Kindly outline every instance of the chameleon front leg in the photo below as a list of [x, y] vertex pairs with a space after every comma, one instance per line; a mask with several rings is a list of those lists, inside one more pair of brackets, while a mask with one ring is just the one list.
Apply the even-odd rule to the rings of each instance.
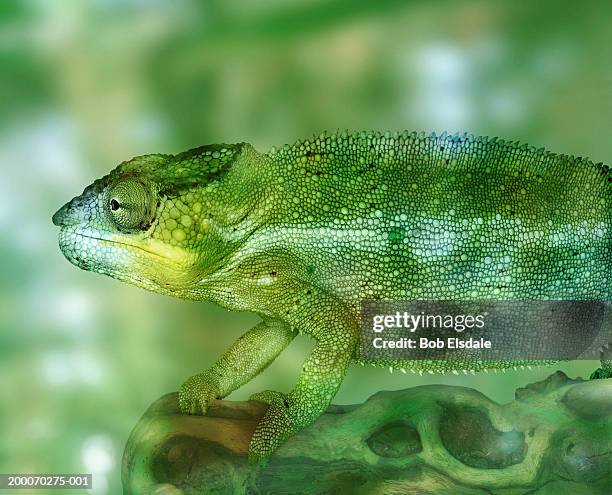
[[213, 400], [223, 398], [256, 376], [268, 366], [293, 339], [296, 334], [288, 325], [278, 320], [270, 319], [265, 319], [240, 337], [212, 367], [201, 373], [192, 376], [182, 385], [179, 391], [179, 407], [182, 413], [196, 414], [205, 414], [209, 403]]
[[288, 394], [269, 391], [254, 395], [251, 399], [267, 402], [269, 407], [266, 413], [257, 425], [250, 444], [249, 457], [250, 462], [263, 462], [292, 434], [315, 421], [329, 406], [338, 389], [355, 354], [358, 336], [358, 328], [352, 317], [347, 313], [343, 314], [330, 310], [323, 319], [317, 318], [310, 321], [318, 326], [312, 334], [318, 341], [305, 362], [295, 388]]

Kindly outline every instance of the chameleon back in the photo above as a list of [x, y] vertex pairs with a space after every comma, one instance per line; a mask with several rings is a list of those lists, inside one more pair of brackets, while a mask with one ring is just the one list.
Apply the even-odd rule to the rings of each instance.
[[605, 165], [485, 137], [357, 133], [323, 136], [272, 152], [273, 171], [269, 180], [271, 211], [267, 226], [250, 240], [250, 246], [264, 249], [282, 245], [289, 248], [307, 278], [333, 292], [357, 310], [361, 299], [611, 299], [612, 247], [612, 170]]

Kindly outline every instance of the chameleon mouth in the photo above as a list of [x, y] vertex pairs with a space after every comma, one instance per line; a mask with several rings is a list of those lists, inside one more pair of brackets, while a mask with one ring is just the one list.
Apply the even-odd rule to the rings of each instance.
[[[169, 248], [162, 243], [154, 240], [149, 240], [149, 245], [143, 245], [84, 232], [73, 227], [65, 227], [60, 230], [59, 237], [59, 246], [65, 257], [73, 264], [88, 271], [107, 272], [112, 276], [122, 275], [124, 278], [127, 270], [119, 267], [129, 264], [136, 263], [141, 267], [139, 271], [153, 275], [162, 271], [180, 274], [193, 262], [187, 254], [175, 248]], [[134, 278], [139, 278], [134, 274]]]
[[118, 245], [136, 249], [147, 253], [165, 260], [168, 260], [165, 256], [137, 245], [112, 239], [94, 236], [85, 234], [78, 232], [74, 232], [74, 235], [78, 237], [90, 239], [97, 241], [105, 242]]
[[[136, 244], [89, 234], [79, 231], [73, 227], [64, 227], [60, 230], [58, 238], [60, 250], [69, 262], [78, 267], [87, 271], [91, 271], [107, 273], [112, 276], [118, 269], [121, 274], [124, 270], [119, 269], [119, 265], [129, 262], [127, 257], [149, 259], [149, 266], [162, 265], [172, 269], [177, 269], [175, 260]], [[121, 255], [116, 251], [125, 253]]]
[[70, 227], [65, 227], [60, 230], [59, 237], [59, 245], [63, 254], [70, 263], [84, 270], [99, 273], [156, 292], [168, 293], [180, 289], [183, 285], [181, 278], [184, 268], [180, 258], [173, 257], [171, 253], [159, 253], [151, 249], [128, 242], [82, 232]]

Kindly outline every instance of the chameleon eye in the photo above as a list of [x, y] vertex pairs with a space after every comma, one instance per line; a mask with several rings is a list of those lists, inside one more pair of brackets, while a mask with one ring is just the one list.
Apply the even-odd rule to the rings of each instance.
[[144, 229], [148, 226], [153, 218], [155, 207], [155, 203], [151, 189], [141, 182], [131, 178], [125, 179], [115, 184], [109, 192], [111, 198], [108, 204], [110, 215], [117, 228], [126, 232]]

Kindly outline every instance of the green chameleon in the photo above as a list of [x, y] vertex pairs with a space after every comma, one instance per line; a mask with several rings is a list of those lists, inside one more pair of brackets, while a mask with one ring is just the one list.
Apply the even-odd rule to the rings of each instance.
[[[205, 413], [210, 402], [225, 397], [263, 371], [300, 331], [316, 341], [293, 390], [288, 394], [266, 391], [252, 397], [270, 404], [252, 437], [249, 458], [263, 461], [293, 433], [316, 420], [329, 406], [352, 362], [359, 362], [360, 301], [364, 299], [533, 299], [612, 300], [612, 170], [609, 166], [495, 139], [463, 135], [359, 132], [324, 134], [262, 155], [247, 143], [208, 145], [175, 155], [152, 154], [133, 158], [92, 184], [55, 214], [52, 221], [61, 228], [58, 244], [69, 261], [83, 269], [107, 275], [149, 290], [181, 298], [213, 301], [229, 309], [256, 312], [263, 321], [239, 338], [211, 368], [186, 380], [179, 391], [180, 410], [189, 414]], [[371, 364], [440, 372], [458, 369], [508, 368], [528, 362], [379, 361]], [[611, 362], [606, 360], [599, 374], [609, 376]]]

